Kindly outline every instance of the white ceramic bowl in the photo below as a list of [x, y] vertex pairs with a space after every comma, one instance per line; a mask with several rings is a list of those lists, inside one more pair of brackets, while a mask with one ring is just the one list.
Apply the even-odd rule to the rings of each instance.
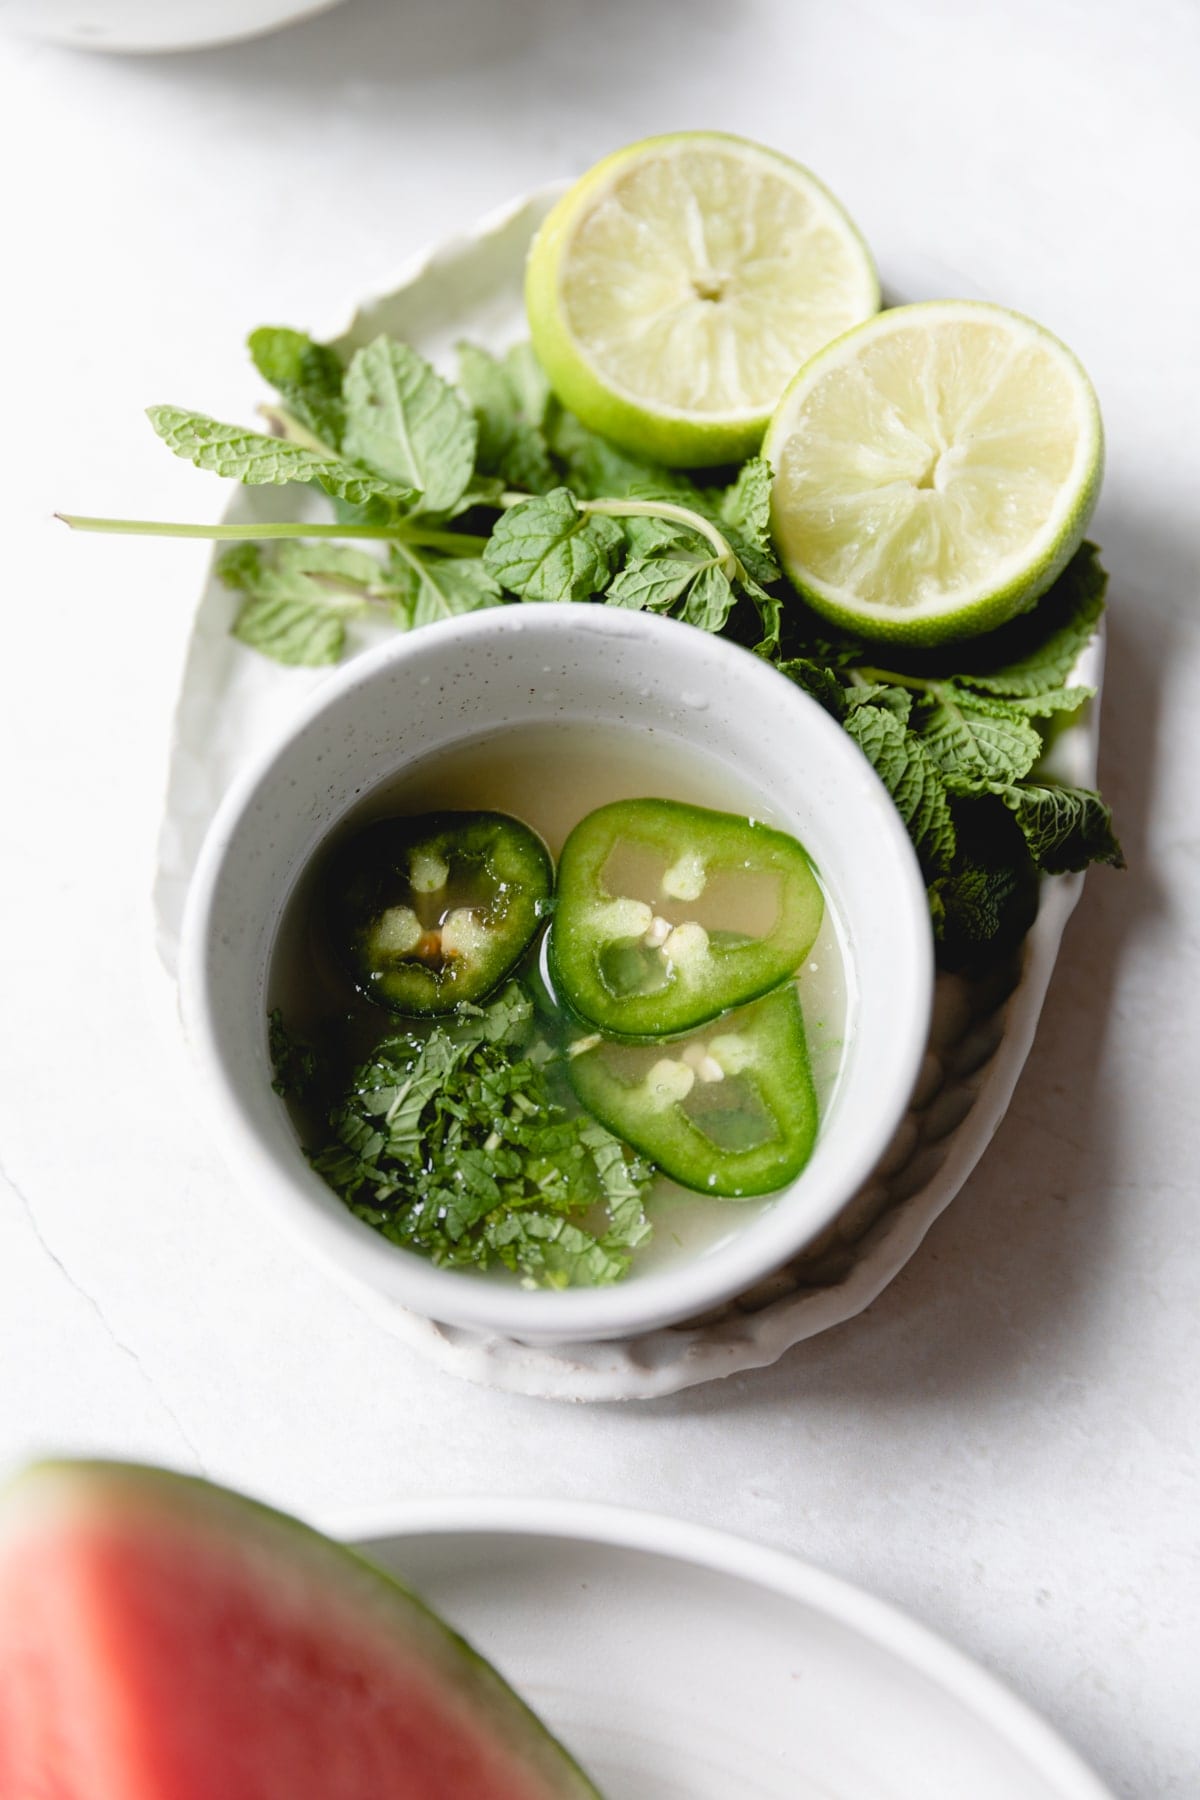
[[20, 34], [49, 39], [79, 49], [124, 53], [178, 51], [219, 46], [258, 36], [334, 6], [339, 0], [0, 0], [0, 27]]
[[[305, 1249], [346, 1282], [367, 1284], [426, 1317], [532, 1341], [564, 1342], [622, 1337], [703, 1313], [769, 1274], [823, 1230], [867, 1176], [903, 1115], [926, 1040], [932, 987], [932, 947], [924, 887], [906, 833], [882, 785], [847, 735], [807, 696], [754, 655], [684, 624], [600, 606], [511, 606], [482, 612], [391, 640], [331, 677], [312, 695], [283, 739], [235, 784], [213, 823], [190, 892], [181, 945], [180, 992], [185, 1029], [232, 1166], [247, 1189]], [[327, 833], [362, 795], [433, 750], [509, 726], [565, 720], [609, 724], [674, 740], [726, 765], [741, 784], [768, 796], [774, 821], [800, 838], [813, 856], [842, 929], [852, 989], [842, 1070], [810, 1162], [797, 1181], [720, 1246], [595, 1291], [529, 1292], [512, 1283], [437, 1268], [358, 1222], [305, 1162], [289, 1115], [271, 1088], [266, 1022], [268, 975], [276, 931], [294, 883]]]

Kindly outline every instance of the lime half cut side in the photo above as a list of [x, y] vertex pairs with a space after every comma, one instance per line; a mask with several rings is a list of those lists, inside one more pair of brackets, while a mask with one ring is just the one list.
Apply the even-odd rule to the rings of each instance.
[[830, 345], [800, 371], [779, 403], [762, 448], [774, 471], [771, 526], [783, 565], [795, 588], [820, 612], [860, 635], [924, 645], [989, 630], [1035, 603], [1078, 548], [1099, 492], [1104, 440], [1096, 395], [1080, 362], [1056, 337], [1021, 315], [988, 303], [937, 300], [886, 311]]
[[586, 174], [558, 201], [536, 237], [527, 266], [526, 299], [533, 346], [561, 400], [591, 428], [642, 455], [675, 465], [702, 466], [742, 459], [756, 450], [773, 409], [799, 365], [835, 337], [878, 310], [880, 289], [869, 251], [839, 203], [807, 170], [776, 153], [731, 135], [700, 132], [651, 138], [613, 154]]

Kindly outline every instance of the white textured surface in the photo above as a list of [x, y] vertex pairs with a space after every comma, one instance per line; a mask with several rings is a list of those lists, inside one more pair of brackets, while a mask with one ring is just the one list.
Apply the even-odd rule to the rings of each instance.
[[[1200, 674], [1195, 533], [1200, 397], [1194, 344], [1197, 15], [1187, 0], [991, 5], [610, 0], [602, 10], [577, 0], [356, 0], [326, 17], [241, 49], [150, 63], [0, 45], [0, 136], [6, 180], [6, 638], [1, 668], [6, 849], [0, 982], [0, 1459], [51, 1446], [162, 1456], [308, 1509], [435, 1493], [534, 1492], [625, 1500], [736, 1528], [794, 1549], [908, 1608], [1010, 1681], [1084, 1750], [1123, 1797], [1194, 1796], [1200, 1784], [1196, 1440], [1200, 1244], [1196, 1208], [1200, 869], [1192, 699]], [[815, 166], [851, 208], [895, 289], [984, 293], [1038, 315], [1078, 350], [1101, 390], [1110, 470], [1095, 528], [1114, 576], [1102, 780], [1115, 802], [1133, 869], [1094, 877], [1067, 937], [1032, 1057], [996, 1146], [912, 1263], [867, 1314], [760, 1372], [653, 1405], [568, 1410], [458, 1385], [388, 1338], [243, 1210], [188, 1107], [187, 1075], [144, 990], [149, 884], [169, 722], [204, 546], [71, 539], [47, 519], [52, 509], [209, 518], [222, 486], [171, 461], [138, 416], [142, 403], [165, 399], [244, 417], [257, 396], [237, 343], [254, 322], [324, 320], [430, 238], [630, 137], [695, 122], [758, 133]]]

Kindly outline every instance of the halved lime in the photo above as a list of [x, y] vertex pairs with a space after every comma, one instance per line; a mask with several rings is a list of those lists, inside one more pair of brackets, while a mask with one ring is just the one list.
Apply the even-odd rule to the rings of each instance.
[[717, 132], [692, 132], [647, 139], [617, 152], [595, 166], [560, 199], [543, 224], [530, 251], [526, 282], [527, 314], [536, 351], [558, 395], [587, 425], [640, 454], [676, 465], [705, 466], [741, 459], [755, 452], [772, 411], [800, 363], [845, 330], [877, 311], [879, 285], [867, 246], [837, 201], [805, 168], [756, 144]]
[[1079, 546], [1100, 489], [1104, 439], [1096, 395], [1080, 362], [1056, 337], [1023, 316], [987, 302], [935, 301], [888, 310], [829, 345], [802, 368], [780, 401], [762, 447], [774, 470], [772, 529], [785, 571], [815, 609], [862, 636], [930, 644], [991, 629], [1029, 607], [1045, 592]]

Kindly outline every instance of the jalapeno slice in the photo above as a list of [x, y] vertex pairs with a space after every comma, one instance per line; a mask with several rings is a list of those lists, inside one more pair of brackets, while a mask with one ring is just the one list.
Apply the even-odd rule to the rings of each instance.
[[559, 862], [557, 907], [549, 945], [551, 974], [566, 1002], [579, 1016], [610, 1036], [633, 1041], [683, 1032], [777, 987], [796, 971], [818, 934], [824, 899], [806, 852], [796, 839], [751, 819], [665, 800], [649, 798], [612, 803], [588, 815], [570, 834]]
[[801, 1010], [795, 986], [789, 985], [724, 1017], [684, 1039], [645, 1046], [604, 1040], [569, 1058], [569, 1079], [579, 1100], [595, 1117], [685, 1187], [722, 1198], [743, 1199], [779, 1190], [796, 1177], [808, 1161], [817, 1132], [818, 1117]]
[[332, 944], [360, 992], [393, 1012], [415, 1017], [447, 1014], [461, 1003], [482, 1000], [505, 978], [530, 944], [549, 909], [554, 870], [547, 849], [534, 832], [514, 818], [493, 812], [451, 812], [378, 820], [353, 836], [335, 853], [326, 881], [326, 914]]

